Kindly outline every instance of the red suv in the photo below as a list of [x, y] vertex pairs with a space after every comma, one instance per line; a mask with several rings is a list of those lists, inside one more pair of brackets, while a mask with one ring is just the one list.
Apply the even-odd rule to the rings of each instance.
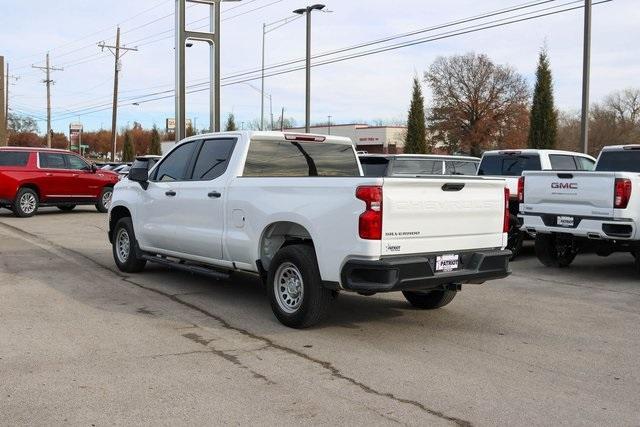
[[99, 212], [107, 212], [111, 202], [113, 187], [119, 180], [118, 173], [100, 170], [77, 154], [63, 150], [35, 148], [0, 147], [0, 207], [11, 209], [17, 217], [29, 217], [35, 214], [39, 206], [55, 206], [64, 211], [71, 211], [77, 205], [85, 205], [94, 204]]

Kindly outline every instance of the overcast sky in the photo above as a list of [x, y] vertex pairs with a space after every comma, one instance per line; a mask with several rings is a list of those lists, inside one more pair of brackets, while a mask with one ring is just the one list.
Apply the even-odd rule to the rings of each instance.
[[[81, 121], [87, 129], [110, 128], [113, 81], [113, 56], [108, 52], [99, 52], [98, 41], [114, 44], [116, 24], [121, 24], [123, 44], [140, 48], [124, 56], [121, 71], [119, 127], [139, 121], [148, 127], [154, 123], [163, 128], [165, 118], [173, 116], [173, 98], [144, 102], [149, 99], [170, 95], [174, 85], [173, 0], [111, 0], [107, 2], [80, 0], [31, 0], [12, 3], [0, 16], [0, 53], [11, 66], [11, 74], [21, 77], [10, 88], [10, 109], [42, 119], [46, 116], [46, 97], [42, 71], [30, 68], [32, 64], [43, 65], [45, 52], [50, 50], [52, 65], [66, 68], [52, 74], [55, 84], [52, 90], [53, 129], [67, 132], [70, 121]], [[423, 73], [437, 56], [472, 52], [488, 54], [495, 62], [514, 66], [533, 85], [538, 50], [546, 41], [553, 71], [557, 107], [573, 111], [579, 109], [581, 89], [583, 11], [579, 9], [541, 18], [424, 43], [404, 48], [314, 68], [312, 72], [312, 121], [326, 121], [331, 114], [333, 123], [404, 119], [408, 107], [412, 76]], [[462, 0], [326, 0], [328, 13], [313, 13], [313, 53], [317, 54], [526, 4], [541, 4], [513, 12], [440, 29], [372, 46], [367, 49], [453, 32], [495, 20], [546, 9], [545, 13], [580, 5], [583, 1]], [[591, 100], [596, 102], [612, 91], [640, 85], [640, 0], [616, 0], [593, 7]], [[291, 10], [307, 5], [299, 0], [244, 0], [239, 3], [223, 3], [222, 46], [222, 77], [259, 69], [263, 25], [291, 15]], [[304, 70], [266, 79], [266, 92], [272, 96], [274, 115], [279, 116], [282, 106], [300, 125], [304, 119]], [[305, 20], [299, 19], [267, 34], [266, 65], [304, 58]], [[260, 118], [260, 79], [249, 82], [224, 86], [222, 92], [223, 118], [233, 111], [239, 124]], [[204, 82], [208, 74], [206, 46], [196, 44], [187, 53], [188, 84]], [[196, 119], [198, 128], [208, 127], [207, 91], [188, 95], [187, 116]], [[206, 16], [206, 8], [194, 6], [188, 9], [187, 22], [196, 21]], [[45, 121], [39, 121], [40, 132], [46, 128]], [[429, 90], [425, 87], [427, 107], [430, 99]], [[202, 20], [191, 27], [203, 25]]]

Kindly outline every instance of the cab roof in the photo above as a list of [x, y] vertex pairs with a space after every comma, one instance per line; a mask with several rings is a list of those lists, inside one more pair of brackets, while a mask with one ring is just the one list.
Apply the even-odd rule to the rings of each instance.
[[522, 149], [516, 149], [492, 150], [484, 151], [483, 156], [487, 155], [506, 154], [550, 154], [571, 155], [575, 155], [589, 158], [593, 159], [590, 155], [582, 153], [571, 151], [562, 150], [542, 149], [530, 149], [526, 148]]
[[476, 161], [480, 161], [480, 158], [475, 157], [471, 156], [455, 155], [448, 155], [426, 154], [360, 154], [359, 157], [366, 157], [375, 158], [373, 157], [390, 159], [393, 158], [412, 158], [421, 159], [419, 158], [428, 159], [456, 160]]
[[56, 149], [44, 147], [22, 147], [6, 146], [4, 147], [0, 147], [0, 151], [33, 151], [46, 152], [67, 153], [71, 153], [71, 151], [67, 150], [60, 149]]

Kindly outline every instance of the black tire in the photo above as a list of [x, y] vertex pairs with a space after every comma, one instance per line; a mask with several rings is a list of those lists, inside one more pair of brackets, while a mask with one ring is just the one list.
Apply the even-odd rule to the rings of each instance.
[[98, 201], [95, 206], [99, 213], [107, 213], [109, 209], [111, 201], [111, 197], [113, 193], [113, 187], [106, 187], [102, 189]]
[[[332, 291], [322, 286], [321, 279], [314, 249], [307, 245], [290, 245], [279, 250], [272, 260], [268, 273], [267, 289], [272, 309], [277, 319], [285, 326], [300, 329], [312, 326], [320, 322], [327, 314], [334, 298]], [[293, 289], [297, 284], [302, 288], [302, 292], [296, 292], [300, 299], [293, 297], [296, 293], [288, 291], [286, 287], [280, 285], [289, 277], [293, 282]]]
[[521, 253], [523, 245], [524, 237], [524, 233], [517, 227], [517, 223], [511, 221], [518, 221], [512, 216], [510, 220], [511, 224], [510, 229], [508, 235], [508, 241], [506, 249], [511, 250], [512, 254], [509, 261], [512, 261]]
[[14, 215], [21, 218], [31, 217], [37, 212], [39, 204], [39, 198], [37, 194], [33, 189], [27, 188], [21, 188], [18, 192], [12, 208]]
[[[139, 257], [140, 252], [133, 228], [132, 222], [130, 217], [120, 218], [116, 224], [113, 231], [112, 246], [112, 252], [116, 265], [121, 272], [134, 273], [142, 271], [146, 264], [146, 260]], [[122, 248], [119, 246], [125, 244], [124, 240], [119, 239], [125, 239], [129, 242], [127, 254], [125, 256], [124, 251], [120, 252]], [[126, 237], [120, 237], [126, 234]]]
[[574, 260], [578, 252], [577, 248], [572, 240], [564, 238], [559, 238], [554, 234], [545, 234], [537, 233], [535, 241], [535, 252], [538, 259], [542, 264], [548, 267], [554, 267], [561, 268], [568, 267]]
[[443, 307], [450, 303], [455, 297], [458, 291], [450, 290], [435, 290], [433, 291], [404, 291], [402, 292], [404, 296], [411, 305], [417, 308], [424, 309], [435, 309]]
[[75, 209], [76, 205], [60, 205], [56, 207], [58, 208], [58, 209], [65, 212], [69, 212]]

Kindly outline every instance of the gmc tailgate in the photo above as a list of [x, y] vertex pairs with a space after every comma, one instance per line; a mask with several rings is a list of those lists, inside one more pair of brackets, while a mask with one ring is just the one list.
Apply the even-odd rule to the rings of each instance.
[[427, 253], [442, 253], [494, 248], [503, 248], [506, 242], [506, 236], [503, 232], [505, 183], [502, 179], [475, 177], [434, 177], [420, 178], [385, 178], [383, 185], [382, 255], [401, 255]]
[[616, 176], [615, 172], [579, 172], [573, 171], [565, 172], [537, 171], [535, 172], [524, 172], [525, 181], [524, 200], [520, 207], [521, 211], [526, 214], [539, 213], [558, 215], [568, 215], [584, 217], [613, 217], [614, 211], [614, 185]]

